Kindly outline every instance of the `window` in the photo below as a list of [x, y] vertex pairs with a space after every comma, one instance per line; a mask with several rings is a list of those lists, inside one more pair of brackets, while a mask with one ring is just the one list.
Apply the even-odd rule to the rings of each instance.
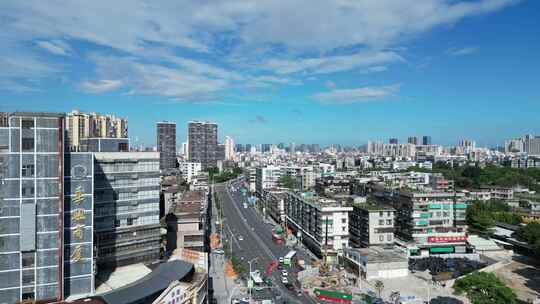
[[388, 218], [389, 217], [391, 217], [391, 213], [389, 210], [387, 213]]
[[392, 219], [388, 219], [386, 222], [387, 225], [392, 225]]
[[129, 226], [133, 225], [133, 218], [128, 218], [127, 221], [127, 225]]
[[379, 220], [379, 226], [385, 225], [384, 224], [384, 220]]
[[27, 268], [34, 267], [35, 265], [35, 256], [33, 252], [23, 252], [22, 255], [22, 268]]
[[344, 225], [347, 221], [347, 219], [346, 218], [342, 218], [342, 222]]
[[25, 292], [23, 293], [22, 294], [22, 300], [33, 300], [35, 298], [34, 293], [35, 292]]
[[342, 232], [345, 232], [346, 231], [346, 227], [342, 227]]
[[35, 168], [33, 164], [27, 164], [22, 166], [22, 177], [32, 177], [34, 176]]
[[34, 126], [34, 119], [22, 119], [22, 122], [21, 127], [24, 128], [33, 128]]
[[34, 151], [34, 139], [32, 138], [22, 138], [22, 151], [28, 151], [26, 152], [33, 151]]
[[382, 242], [384, 241], [384, 235], [379, 235], [379, 241]]
[[390, 241], [388, 242], [392, 241], [393, 237], [392, 234], [388, 234], [387, 237], [387, 241]]
[[379, 214], [380, 217], [384, 217], [384, 212], [380, 211]]
[[33, 184], [23, 184], [22, 189], [22, 196], [25, 197], [33, 197], [34, 195], [34, 188]]

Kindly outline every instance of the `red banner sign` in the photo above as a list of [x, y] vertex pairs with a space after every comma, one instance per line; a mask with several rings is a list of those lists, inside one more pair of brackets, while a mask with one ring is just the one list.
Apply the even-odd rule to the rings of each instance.
[[446, 243], [461, 242], [465, 242], [467, 239], [467, 235], [463, 235], [465, 236], [447, 236], [443, 237], [435, 236], [431, 236], [427, 239], [429, 243]]

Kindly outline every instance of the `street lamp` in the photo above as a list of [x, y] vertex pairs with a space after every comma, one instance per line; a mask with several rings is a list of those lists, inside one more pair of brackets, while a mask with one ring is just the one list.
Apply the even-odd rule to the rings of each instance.
[[252, 282], [251, 274], [252, 272], [252, 262], [256, 261], [258, 258], [259, 257], [255, 257], [255, 258], [249, 261], [248, 260], [249, 268], [248, 286], [249, 298], [251, 303], [252, 295], [252, 285], [253, 283], [250, 284], [250, 282]]

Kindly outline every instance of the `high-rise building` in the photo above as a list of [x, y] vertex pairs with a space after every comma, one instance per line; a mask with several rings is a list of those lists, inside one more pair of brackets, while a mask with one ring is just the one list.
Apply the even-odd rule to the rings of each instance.
[[418, 138], [415, 136], [411, 136], [409, 137], [408, 138], [408, 143], [411, 144], [418, 145]]
[[289, 152], [291, 153], [295, 153], [296, 151], [296, 146], [294, 142], [292, 142], [291, 144], [290, 142], [289, 148]]
[[159, 200], [160, 191], [159, 152], [96, 152], [95, 157], [95, 184], [94, 188], [95, 210], [95, 232], [98, 252], [96, 256], [98, 268], [102, 267], [106, 268], [141, 262], [153, 261], [159, 259], [160, 241]]
[[176, 158], [176, 123], [170, 122], [157, 122], [157, 149], [160, 154], [160, 170], [175, 168], [177, 163]]
[[525, 152], [529, 155], [536, 156], [540, 156], [540, 136], [525, 135], [523, 139], [524, 143], [524, 148]]
[[216, 166], [219, 155], [217, 138], [218, 136], [218, 127], [216, 123], [206, 122], [192, 121], [188, 123], [188, 146], [189, 150], [188, 159], [192, 162], [200, 162], [202, 166], [203, 170], [212, 167]]
[[242, 144], [236, 144], [235, 147], [235, 151], [238, 152], [245, 152], [245, 146]]
[[270, 148], [271, 144], [262, 144], [261, 147], [261, 152], [264, 153], [270, 152]]
[[185, 158], [187, 157], [188, 153], [188, 144], [187, 142], [183, 142], [181, 145], [181, 148], [180, 152], [184, 157]]
[[422, 140], [422, 144], [425, 145], [431, 145], [432, 143], [432, 141], [431, 136], [423, 136]]
[[94, 289], [93, 248], [93, 201], [92, 192], [93, 178], [92, 153], [64, 153], [65, 115], [56, 113], [27, 113], [17, 112], [0, 115], [7, 118], [0, 126], [0, 303], [47, 302], [58, 302], [71, 295], [92, 293]]
[[398, 139], [396, 138], [390, 138], [389, 141], [390, 144], [398, 144]]
[[235, 145], [234, 140], [232, 137], [226, 136], [225, 139], [225, 159], [228, 160], [232, 160], [234, 159], [235, 149]]
[[115, 117], [114, 115], [103, 115], [96, 113], [83, 113], [77, 110], [75, 110], [67, 114], [66, 121], [67, 138], [69, 150], [74, 151], [79, 151], [81, 140], [87, 138], [128, 138], [128, 119]]

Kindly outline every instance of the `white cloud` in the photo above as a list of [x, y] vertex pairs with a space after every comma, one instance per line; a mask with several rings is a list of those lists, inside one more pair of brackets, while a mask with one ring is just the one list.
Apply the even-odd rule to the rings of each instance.
[[395, 97], [395, 94], [399, 92], [400, 87], [399, 83], [394, 85], [365, 87], [350, 89], [335, 89], [329, 92], [324, 92], [316, 94], [313, 98], [321, 102], [330, 103], [346, 104], [351, 103], [358, 103], [374, 101]]
[[64, 41], [58, 40], [54, 40], [50, 41], [37, 41], [36, 44], [40, 47], [52, 53], [57, 55], [68, 56], [72, 51], [71, 47], [66, 43]]
[[367, 70], [370, 72], [383, 72], [388, 70], [389, 69], [385, 66], [372, 66], [374, 67], [369, 67]]
[[177, 68], [167, 67], [151, 63], [146, 63], [132, 57], [121, 57], [92, 55], [91, 58], [95, 63], [97, 67], [97, 75], [98, 79], [115, 79], [121, 82], [122, 86], [128, 89], [129, 94], [163, 96], [179, 101], [205, 101], [214, 99], [216, 94], [231, 85], [226, 79], [214, 78], [195, 74], [188, 70], [182, 70]]
[[329, 56], [325, 57], [291, 60], [271, 59], [262, 67], [274, 71], [279, 74], [286, 74], [304, 72], [312, 74], [323, 74], [332, 73], [354, 69], [368, 68], [372, 65], [377, 65], [385, 63], [390, 63], [404, 61], [404, 59], [398, 54], [394, 52], [381, 51], [377, 52], [361, 52], [353, 55], [341, 56]]
[[122, 81], [118, 80], [99, 80], [95, 81], [85, 81], [80, 84], [80, 87], [83, 91], [91, 93], [103, 93], [113, 91], [119, 89], [122, 85]]
[[447, 51], [448, 54], [452, 56], [463, 56], [472, 54], [477, 52], [479, 48], [475, 47], [463, 47], [465, 48], [455, 49], [451, 49]]
[[[389, 64], [404, 61], [401, 55], [402, 44], [436, 27], [451, 25], [471, 16], [490, 13], [519, 2], [519, 0], [368, 0], [361, 1], [339, 0], [332, 1], [314, 0], [260, 0], [256, 1], [232, 0], [199, 1], [191, 0], [163, 0], [158, 3], [142, 0], [44, 1], [38, 0], [0, 1], [0, 40], [4, 44], [0, 49], [0, 56], [23, 58], [21, 54], [16, 52], [17, 46], [33, 44], [34, 48], [24, 54], [31, 60], [24, 64], [26, 73], [47, 77], [55, 74], [58, 68], [38, 56], [40, 48], [61, 56], [71, 55], [74, 61], [76, 56], [85, 54], [75, 54], [67, 41], [76, 49], [76, 44], [82, 41], [99, 51], [132, 56], [133, 67], [122, 66], [122, 69], [134, 72], [136, 76], [127, 75], [123, 78], [111, 78], [98, 76], [98, 80], [122, 79], [124, 86], [137, 88], [132, 92], [170, 96], [210, 96], [240, 82], [257, 85], [272, 84], [288, 85], [301, 83], [300, 77], [278, 77], [296, 73], [303, 77], [310, 74], [325, 74], [353, 70], [368, 72], [382, 72]], [[19, 72], [2, 66], [3, 80], [20, 81]], [[142, 70], [166, 77], [163, 81], [146, 77]], [[140, 59], [160, 48], [168, 51], [145, 60]], [[355, 54], [343, 55], [336, 50], [362, 50]], [[233, 57], [238, 60], [233, 67], [227, 65]], [[260, 76], [279, 78], [273, 79], [255, 79]], [[98, 74], [104, 67], [96, 66]], [[177, 83], [185, 80], [187, 85]], [[177, 57], [180, 53], [189, 55]], [[136, 77], [145, 81], [135, 81]]]

